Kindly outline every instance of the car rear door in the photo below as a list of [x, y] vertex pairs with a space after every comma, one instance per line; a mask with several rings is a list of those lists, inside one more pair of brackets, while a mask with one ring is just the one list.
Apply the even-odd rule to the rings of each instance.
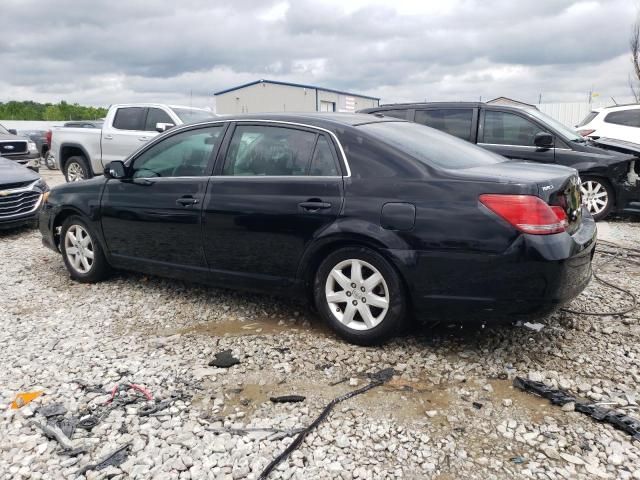
[[[603, 120], [603, 125], [606, 127], [604, 135], [598, 135], [626, 141], [634, 143], [640, 144], [640, 108], [629, 108], [631, 109], [607, 113]], [[598, 134], [597, 129], [594, 135]]]
[[227, 125], [221, 123], [212, 126], [193, 128], [177, 132], [152, 145], [133, 159], [128, 167], [128, 177], [124, 179], [112, 179], [107, 182], [101, 201], [101, 213], [102, 227], [108, 250], [117, 263], [125, 267], [134, 263], [143, 270], [149, 267], [160, 269], [182, 267], [207, 271], [202, 245], [201, 224], [201, 211], [209, 178], [215, 156]]
[[295, 277], [303, 252], [313, 238], [334, 221], [341, 211], [343, 194], [342, 166], [338, 157], [335, 143], [330, 133], [309, 127], [278, 122], [237, 122], [228, 136], [226, 147], [219, 157], [216, 167], [216, 174], [211, 178], [203, 210], [204, 224], [204, 248], [207, 261], [215, 277], [229, 285], [252, 286], [259, 289], [289, 285]]
[[[534, 135], [543, 132], [554, 134], [543, 126], [523, 113], [512, 111], [505, 111], [482, 108], [480, 114], [480, 127], [478, 133], [478, 145], [486, 149], [512, 159], [533, 161], [547, 163], [553, 163], [555, 159], [555, 147], [547, 148], [539, 148], [534, 145]], [[555, 136], [556, 144], [562, 141]]]
[[475, 143], [476, 139], [477, 125], [477, 108], [469, 107], [447, 107], [445, 108], [432, 108], [416, 109], [413, 121], [439, 130], [465, 140]]

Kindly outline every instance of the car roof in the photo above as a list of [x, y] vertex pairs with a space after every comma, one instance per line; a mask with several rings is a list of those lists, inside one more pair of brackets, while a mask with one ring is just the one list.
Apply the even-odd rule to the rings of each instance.
[[378, 107], [372, 107], [360, 110], [358, 112], [363, 113], [382, 112], [386, 110], [400, 110], [419, 109], [427, 107], [456, 108], [477, 108], [482, 107], [488, 109], [493, 109], [517, 111], [535, 110], [535, 107], [498, 104], [491, 104], [480, 102], [448, 101], [450, 102], [423, 102], [405, 103], [385, 104]]
[[395, 118], [356, 113], [257, 113], [255, 114], [227, 115], [219, 118], [210, 120], [210, 122], [229, 121], [272, 121], [303, 124], [328, 129], [349, 126], [353, 127], [365, 124], [384, 122], [401, 122], [405, 121]]
[[629, 110], [640, 109], [640, 104], [625, 104], [623, 105], [615, 105], [598, 109], [597, 111], [605, 111], [609, 112], [616, 111], [622, 111]]

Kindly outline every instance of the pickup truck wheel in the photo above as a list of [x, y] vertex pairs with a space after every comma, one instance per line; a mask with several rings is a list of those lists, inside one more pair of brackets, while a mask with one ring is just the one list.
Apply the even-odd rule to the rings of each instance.
[[87, 222], [80, 216], [73, 215], [64, 220], [61, 230], [60, 241], [61, 251], [65, 265], [72, 279], [82, 283], [92, 283], [100, 281], [108, 275], [110, 268], [97, 237]]
[[85, 158], [81, 156], [72, 156], [66, 161], [64, 168], [64, 174], [67, 182], [74, 182], [84, 180], [92, 177], [91, 173]]
[[57, 168], [53, 157], [50, 151], [47, 151], [44, 157], [44, 162], [46, 166], [49, 170], [54, 170]]
[[597, 177], [585, 176], [582, 179], [581, 189], [583, 196], [583, 202], [595, 220], [599, 221], [603, 219], [609, 214], [613, 207], [614, 201], [614, 193], [612, 188], [606, 180]]

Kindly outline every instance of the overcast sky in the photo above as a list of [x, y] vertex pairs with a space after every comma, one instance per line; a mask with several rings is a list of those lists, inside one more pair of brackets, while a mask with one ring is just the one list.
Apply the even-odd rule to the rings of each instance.
[[602, 97], [629, 97], [628, 76], [631, 72], [629, 36], [636, 13], [636, 0], [440, 0], [434, 1], [320, 0], [159, 0], [154, 2], [138, 0], [0, 0], [0, 100], [66, 101], [95, 105], [134, 101], [148, 101], [213, 106], [212, 92], [262, 78], [306, 83], [381, 97], [383, 102], [422, 100], [485, 100], [502, 95], [536, 103], [540, 93], [544, 101], [585, 101], [591, 88]]

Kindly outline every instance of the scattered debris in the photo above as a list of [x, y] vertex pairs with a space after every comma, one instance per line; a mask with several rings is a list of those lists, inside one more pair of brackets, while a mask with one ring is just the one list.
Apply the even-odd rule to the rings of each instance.
[[302, 430], [294, 440], [290, 443], [288, 447], [271, 462], [266, 467], [259, 476], [257, 480], [265, 480], [271, 472], [295, 450], [300, 446], [306, 435], [316, 428], [319, 424], [327, 418], [329, 414], [336, 405], [348, 399], [366, 392], [374, 388], [382, 385], [391, 379], [395, 373], [394, 368], [387, 368], [369, 375], [370, 383], [356, 390], [351, 391], [341, 396], [334, 399], [325, 407], [317, 418], [308, 426]]
[[573, 402], [575, 411], [586, 414], [598, 421], [611, 424], [614, 427], [627, 433], [637, 440], [640, 440], [640, 420], [618, 413], [614, 410], [600, 407], [590, 402], [579, 399], [564, 390], [558, 390], [548, 387], [544, 383], [527, 380], [520, 377], [515, 377], [513, 383], [514, 386], [524, 391], [535, 394], [550, 400], [552, 404], [564, 406]]
[[131, 389], [139, 392], [143, 394], [146, 398], [149, 401], [153, 400], [153, 396], [151, 394], [147, 389], [142, 386], [135, 384], [128, 384], [122, 388], [118, 383], [113, 388], [111, 392], [111, 396], [109, 400], [107, 400], [106, 404], [112, 403], [114, 399], [124, 391]]
[[93, 464], [89, 464], [80, 469], [76, 474], [77, 476], [84, 475], [87, 471], [92, 470], [98, 471], [106, 468], [110, 466], [117, 466], [124, 463], [129, 454], [132, 444], [133, 443], [129, 442], [104, 457], [99, 461]]
[[302, 432], [304, 428], [287, 429], [251, 427], [243, 428], [216, 428], [206, 427], [205, 430], [218, 434], [229, 433], [233, 435], [243, 435], [258, 432], [272, 433], [264, 439], [266, 440], [271, 441], [279, 440], [291, 436], [297, 435]]
[[285, 396], [271, 397], [270, 400], [274, 403], [295, 403], [304, 401], [307, 397], [300, 395], [283, 395]]
[[229, 349], [223, 351], [216, 354], [214, 359], [209, 362], [208, 366], [214, 366], [218, 368], [229, 368], [240, 363], [240, 360], [232, 356], [232, 351]]
[[162, 400], [156, 400], [155, 404], [145, 405], [139, 408], [138, 414], [143, 417], [155, 414], [165, 409], [171, 405], [177, 400], [186, 398], [187, 397], [180, 392], [173, 393], [168, 399]]
[[18, 393], [16, 397], [9, 407], [12, 409], [18, 409], [26, 405], [43, 394], [43, 391], [34, 391], [30, 392], [26, 392]]
[[31, 420], [30, 423], [42, 430], [46, 437], [57, 441], [67, 453], [71, 451], [75, 452], [77, 454], [86, 452], [86, 448], [82, 447], [77, 447], [63, 432], [57, 425], [44, 424], [36, 420]]
[[349, 379], [348, 377], [344, 377], [341, 379], [330, 383], [329, 386], [335, 386], [343, 383], [348, 381]]
[[60, 416], [66, 414], [67, 410], [62, 403], [56, 403], [49, 405], [40, 407], [35, 411], [39, 414], [43, 416], [48, 419], [48, 418], [56, 416]]
[[517, 464], [521, 464], [525, 462], [525, 458], [521, 456], [515, 456], [510, 459], [513, 463]]
[[475, 400], [472, 404], [474, 408], [479, 409], [481, 409], [483, 406], [483, 404], [479, 402], [475, 402]]

